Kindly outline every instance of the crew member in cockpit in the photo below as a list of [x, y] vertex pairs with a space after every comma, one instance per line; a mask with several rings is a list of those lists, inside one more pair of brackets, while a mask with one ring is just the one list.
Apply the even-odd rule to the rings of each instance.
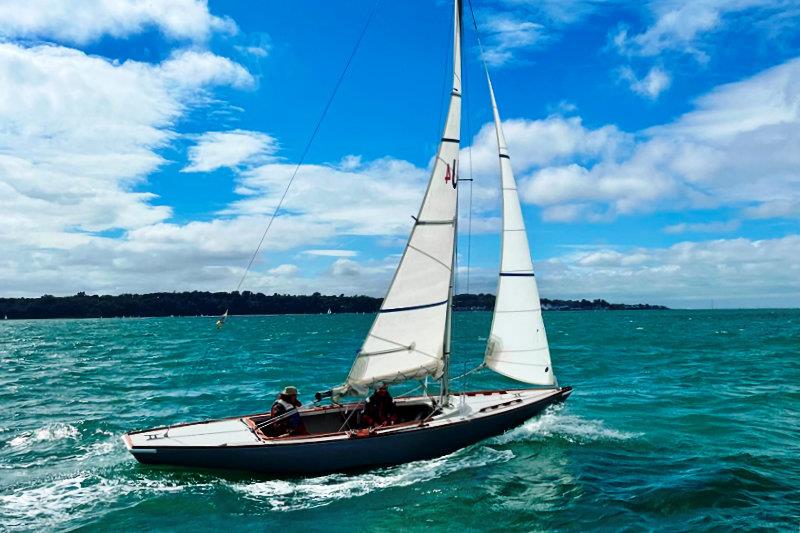
[[298, 392], [297, 388], [293, 386], [287, 386], [283, 390], [273, 404], [271, 410], [271, 415], [273, 418], [285, 415], [285, 417], [271, 425], [270, 433], [277, 436], [286, 434], [293, 435], [304, 435], [308, 434], [298, 410], [302, 404], [297, 398]]
[[386, 384], [382, 383], [367, 401], [362, 416], [362, 422], [368, 427], [376, 427], [388, 425], [393, 425], [397, 420], [395, 403], [390, 393]]

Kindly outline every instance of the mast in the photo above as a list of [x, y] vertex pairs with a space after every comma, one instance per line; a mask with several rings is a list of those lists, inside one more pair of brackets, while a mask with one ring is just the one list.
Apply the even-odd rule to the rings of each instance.
[[[456, 272], [458, 222], [458, 191], [456, 186], [456, 205], [454, 223], [454, 232], [455, 236], [452, 257], [452, 265], [447, 310], [447, 315], [444, 342], [444, 369], [441, 381], [441, 401], [444, 406], [448, 403], [450, 390], [449, 385], [450, 378], [449, 373], [451, 354], [451, 338], [452, 308], [455, 285]], [[453, 93], [459, 92], [459, 101], [462, 93], [461, 80], [462, 65], [461, 44], [463, 36], [462, 17], [462, 0], [454, 0], [454, 7], [453, 64], [454, 82]], [[455, 168], [453, 177], [455, 186], [458, 181], [458, 168]]]
[[461, 0], [454, 0], [453, 53], [453, 81], [447, 116], [425, 195], [401, 259], [382, 305], [343, 385], [332, 390], [334, 396], [365, 394], [378, 383], [393, 383], [430, 376], [442, 380], [441, 394], [445, 400], [448, 392], [447, 370], [450, 352], [450, 325], [455, 274], [457, 210], [457, 177], [460, 142], [461, 96]]

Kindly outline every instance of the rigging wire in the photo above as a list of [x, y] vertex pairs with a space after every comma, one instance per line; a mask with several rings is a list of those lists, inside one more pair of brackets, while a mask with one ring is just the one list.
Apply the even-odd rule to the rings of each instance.
[[[447, 33], [444, 33], [445, 39], [444, 37], [445, 44], [441, 48], [445, 50], [443, 57], [443, 64], [440, 70], [442, 73], [442, 82], [440, 92], [440, 101], [438, 117], [435, 126], [435, 130], [432, 139], [436, 139], [442, 126], [442, 119], [444, 110], [445, 96], [450, 94], [451, 90], [446, 91], [448, 75], [448, 59], [452, 59], [452, 42]], [[452, 25], [452, 16], [449, 21]]]
[[243, 274], [236, 288], [236, 292], [239, 291], [253, 264], [260, 251], [266, 237], [285, 200], [288, 193], [304, 161], [342, 83], [358, 50], [370, 24], [373, 19], [381, 0], [376, 0], [358, 37], [344, 67], [337, 80], [332, 92], [323, 109], [310, 136], [278, 203], [273, 212], [255, 250], [247, 265]]
[[477, 20], [474, 12], [472, 4], [472, 0], [468, 0], [468, 3], [473, 24], [482, 62], [485, 71], [488, 79], [489, 75], [489, 71], [485, 53], [480, 36], [480, 32], [477, 24]]
[[[464, 91], [467, 110], [466, 116], [467, 134], [469, 141], [467, 149], [468, 159], [469, 181], [468, 217], [467, 240], [466, 282], [466, 293], [470, 294], [471, 245], [472, 208], [473, 186], [474, 179], [473, 172], [472, 147], [473, 141], [470, 114], [471, 116], [471, 91]], [[468, 75], [469, 67], [463, 69], [464, 71], [464, 86], [468, 88]]]
[[[450, 378], [450, 382], [459, 380], [467, 376], [479, 371], [485, 367], [485, 363], [481, 362], [480, 364], [470, 370], [466, 371], [458, 376]], [[421, 383], [421, 384], [414, 388], [399, 394], [394, 397], [398, 398], [408, 396], [417, 391], [422, 389], [426, 389], [425, 383]]]

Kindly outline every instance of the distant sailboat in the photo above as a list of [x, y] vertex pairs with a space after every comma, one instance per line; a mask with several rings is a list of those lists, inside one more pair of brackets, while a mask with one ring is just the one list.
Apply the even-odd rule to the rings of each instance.
[[[452, 88], [446, 120], [428, 186], [403, 254], [382, 305], [344, 383], [316, 396], [336, 400], [329, 406], [302, 407], [298, 410], [308, 434], [271, 436], [268, 428], [286, 416], [272, 417], [267, 413], [136, 431], [123, 435], [126, 445], [135, 458], [144, 463], [250, 470], [284, 475], [315, 474], [407, 462], [443, 455], [521, 424], [551, 404], [565, 400], [571, 392], [571, 387], [559, 388], [552, 366], [539, 296], [518, 196], [494, 92], [486, 69], [497, 140], [503, 203], [502, 246], [496, 303], [483, 365], [498, 373], [537, 388], [452, 392], [449, 385], [449, 366], [451, 351], [451, 322], [456, 250], [461, 103], [461, 45], [462, 17], [461, 0], [454, 1]], [[439, 381], [438, 394], [405, 397], [396, 399], [397, 420], [395, 424], [368, 428], [359, 423], [364, 403], [336, 403], [346, 397], [364, 397], [382, 384], [395, 384], [417, 379], [426, 384], [429, 377]]]
[[216, 322], [216, 328], [218, 329], [222, 329], [228, 316], [228, 310], [226, 309], [224, 313], [219, 318]]
[[332, 312], [331, 308], [328, 308], [327, 313], [325, 313], [329, 315], [332, 314]]

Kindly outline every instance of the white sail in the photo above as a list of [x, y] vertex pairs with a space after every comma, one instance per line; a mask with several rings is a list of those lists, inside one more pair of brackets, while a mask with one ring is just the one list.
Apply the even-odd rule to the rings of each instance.
[[541, 305], [526, 232], [514, 177], [491, 81], [487, 70], [487, 75], [496, 131], [502, 188], [502, 220], [501, 261], [497, 293], [490, 335], [485, 356], [485, 365], [501, 374], [526, 383], [549, 386], [556, 385], [556, 380], [551, 363], [549, 349], [541, 311]]
[[380, 382], [390, 383], [428, 376], [441, 377], [445, 369], [449, 346], [449, 322], [456, 228], [458, 158], [460, 141], [461, 95], [461, 25], [460, 0], [455, 0], [454, 7], [453, 83], [446, 122], [426, 192], [406, 247], [384, 301], [343, 386], [336, 389], [334, 394], [363, 394], [374, 384]]

